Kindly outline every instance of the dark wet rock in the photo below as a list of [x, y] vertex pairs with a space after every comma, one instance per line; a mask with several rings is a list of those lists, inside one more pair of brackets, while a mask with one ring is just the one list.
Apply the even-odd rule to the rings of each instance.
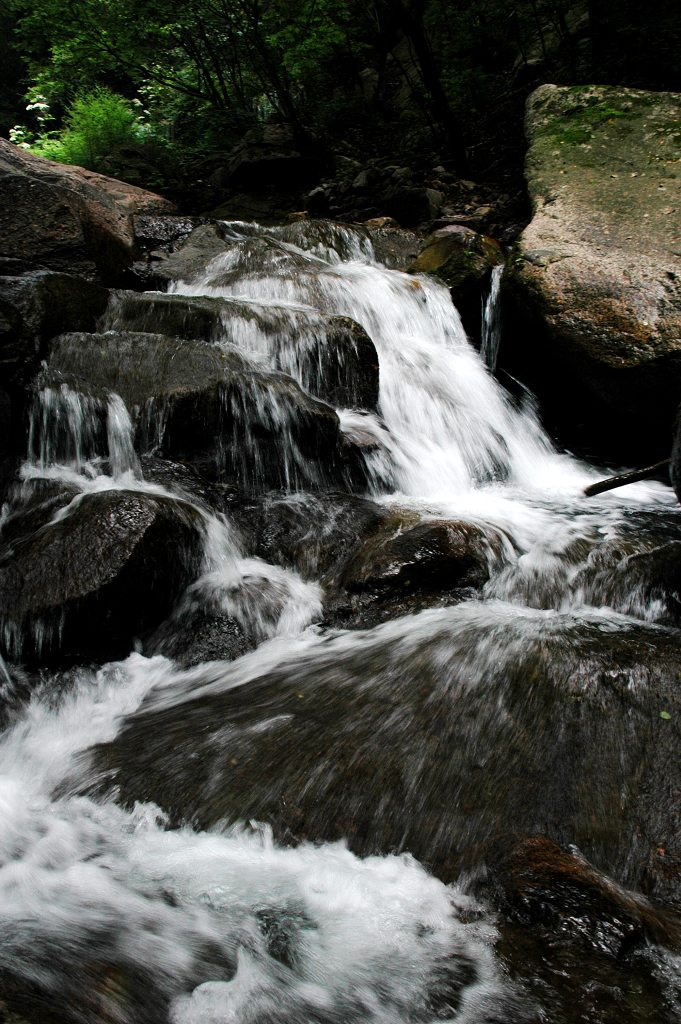
[[675, 914], [658, 909], [640, 894], [624, 889], [594, 867], [576, 851], [568, 851], [543, 835], [524, 839], [504, 854], [494, 873], [491, 896], [509, 919], [531, 926], [535, 925], [576, 941], [596, 952], [618, 959], [648, 943], [663, 945], [672, 949], [681, 947], [681, 918]]
[[2, 183], [3, 202], [0, 214], [0, 254], [29, 262], [113, 284], [124, 279], [133, 261], [135, 253], [133, 218], [137, 213], [172, 212], [172, 204], [153, 193], [81, 168], [60, 164], [28, 153], [4, 140], [0, 140], [0, 179]]
[[136, 421], [136, 445], [141, 452], [152, 451], [174, 461], [187, 461], [208, 478], [222, 480], [236, 479], [245, 488], [260, 490], [274, 488], [345, 486], [348, 470], [337, 416], [331, 407], [307, 395], [293, 379], [283, 374], [258, 370], [238, 352], [200, 342], [134, 332], [109, 332], [102, 334], [68, 334], [54, 340], [49, 369], [83, 381], [85, 385], [120, 395]]
[[14, 420], [12, 398], [6, 391], [0, 388], [0, 502], [3, 498], [4, 492], [15, 471], [19, 445], [14, 442], [12, 429]]
[[13, 475], [19, 460], [25, 453], [26, 410], [30, 400], [28, 384], [46, 353], [47, 339], [66, 329], [91, 330], [107, 302], [108, 291], [94, 283], [71, 275], [44, 270], [9, 276], [0, 276], [0, 378], [3, 388], [0, 398], [0, 490], [4, 481]]
[[671, 481], [678, 499], [681, 503], [681, 410], [677, 410], [673, 433], [671, 454], [670, 473]]
[[166, 214], [141, 214], [134, 217], [134, 232], [136, 241], [140, 248], [147, 250], [167, 249], [171, 251], [199, 226], [203, 223], [202, 218], [197, 217]]
[[583, 620], [502, 606], [468, 604], [386, 624], [364, 635], [348, 634], [293, 653], [275, 669], [259, 675], [257, 660], [245, 659], [231, 670], [215, 666], [205, 678], [213, 680], [210, 694], [140, 713], [95, 759], [127, 801], [151, 798], [175, 817], [208, 826], [217, 822], [251, 818], [272, 823], [278, 836], [325, 840], [347, 837], [352, 847], [365, 853], [408, 849], [445, 879], [487, 860], [514, 835], [540, 832], [561, 844], [576, 843], [593, 864], [622, 884], [681, 907], [676, 793], [681, 792], [681, 763], [676, 755], [681, 714], [681, 664], [677, 632], [594, 616]]
[[395, 223], [380, 223], [385, 221], [391, 222], [392, 218], [386, 217], [368, 221], [362, 225], [367, 231], [374, 250], [377, 262], [391, 269], [407, 271], [417, 257], [421, 243], [418, 235], [414, 232], [400, 227]]
[[227, 237], [223, 228], [219, 223], [212, 221], [196, 227], [170, 254], [161, 250], [156, 250], [155, 257], [148, 262], [148, 272], [159, 287], [166, 287], [171, 283], [177, 281], [190, 281], [203, 272], [210, 261], [216, 257], [224, 254], [233, 246], [233, 240]]
[[161, 654], [172, 659], [184, 669], [209, 661], [233, 661], [254, 647], [254, 643], [237, 621], [229, 616], [196, 607], [188, 609], [183, 607], [145, 643], [145, 654]]
[[528, 99], [526, 126], [529, 142], [526, 171], [534, 215], [508, 265], [501, 364], [531, 387], [540, 400], [545, 421], [569, 446], [619, 464], [649, 464], [666, 457], [681, 385], [681, 258], [672, 227], [681, 199], [678, 172], [680, 95], [604, 86], [559, 87], [545, 84]]
[[389, 509], [366, 498], [354, 495], [328, 494], [267, 495], [257, 508], [249, 509], [251, 550], [265, 560], [293, 568], [309, 579], [321, 579], [325, 590], [325, 622], [345, 628], [364, 628], [424, 608], [455, 603], [483, 586], [489, 576], [489, 563], [496, 551], [495, 539], [469, 523], [450, 521], [422, 522], [417, 512]]
[[318, 579], [323, 575], [329, 574], [381, 524], [386, 516], [385, 510], [370, 500], [349, 494], [333, 493], [315, 495], [302, 493], [294, 495], [279, 494], [267, 495], [259, 508], [250, 514], [254, 525], [253, 552], [266, 560], [293, 568], [309, 579]]
[[413, 272], [431, 274], [449, 288], [454, 302], [461, 316], [464, 327], [469, 337], [479, 341], [482, 304], [487, 293], [493, 268], [504, 261], [500, 245], [491, 238], [460, 224], [453, 224], [437, 230], [426, 238], [417, 258], [410, 268]]
[[237, 299], [152, 293], [141, 294], [127, 291], [114, 294], [100, 327], [105, 330], [159, 333], [181, 338], [224, 342], [248, 355], [260, 355], [261, 344], [276, 367], [284, 372], [291, 373], [309, 393], [339, 408], [375, 409], [378, 401], [379, 381], [378, 355], [372, 341], [360, 325], [347, 317], [299, 311]]
[[302, 153], [288, 131], [282, 125], [283, 131], [273, 131], [273, 126], [265, 126], [260, 131], [248, 133], [245, 139], [228, 155], [223, 182], [232, 189], [258, 193], [271, 191], [274, 185], [279, 193], [293, 191], [300, 193], [320, 176], [320, 161], [313, 156]]
[[165, 214], [142, 214], [133, 218], [134, 236], [138, 254], [133, 267], [136, 282], [150, 289], [158, 288], [165, 289], [168, 284], [168, 278], [157, 272], [170, 255], [180, 247], [194, 230], [205, 224], [205, 218]]
[[42, 270], [18, 276], [0, 277], [0, 372], [4, 382], [25, 380], [34, 372], [39, 360], [45, 356], [45, 341], [65, 330], [91, 330], [106, 306], [108, 294], [105, 289], [96, 284], [68, 274]]
[[48, 269], [37, 264], [32, 263], [19, 259], [7, 256], [0, 256], [0, 275], [9, 277], [20, 276], [26, 273]]
[[76, 487], [67, 485], [64, 481], [37, 478], [14, 485], [8, 492], [7, 512], [0, 529], [0, 541], [5, 549], [11, 548], [15, 542], [36, 532], [50, 522], [57, 513], [71, 502], [78, 492]]
[[144, 480], [164, 487], [181, 498], [185, 498], [205, 509], [215, 512], [223, 511], [225, 485], [218, 484], [200, 475], [192, 466], [149, 454], [141, 454], [140, 459], [140, 466]]
[[430, 607], [456, 603], [482, 587], [489, 578], [489, 567], [495, 548], [493, 538], [473, 524], [448, 520], [421, 522], [418, 514], [403, 509], [384, 514], [380, 527], [365, 539], [326, 575], [325, 583], [330, 595], [327, 601], [327, 620], [347, 628], [365, 628], [398, 616]]
[[442, 209], [445, 197], [441, 191], [425, 187], [397, 187], [387, 193], [384, 198], [383, 208], [388, 215], [394, 218], [402, 227], [411, 228], [421, 225], [427, 225], [437, 217]]
[[527, 995], [540, 1003], [548, 1019], [555, 1021], [588, 1021], [594, 1024], [617, 1024], [622, 1021], [676, 1024], [678, 1017], [667, 979], [676, 972], [675, 959], [681, 937], [681, 919], [678, 914], [654, 905], [640, 894], [624, 888], [590, 864], [576, 849], [568, 850], [542, 835], [520, 839], [499, 855], [499, 864], [476, 891], [498, 909], [499, 940], [495, 951], [512, 979], [520, 984]]
[[203, 542], [200, 518], [190, 506], [169, 499], [131, 491], [109, 491], [82, 496], [58, 519], [15, 541], [2, 552], [0, 563], [0, 614], [3, 626], [3, 649], [10, 657], [24, 661], [48, 663], [85, 660], [108, 661], [128, 654], [135, 638], [141, 636], [166, 617], [176, 600], [198, 571], [201, 563]]
[[583, 567], [572, 582], [587, 603], [595, 607], [607, 606], [642, 619], [651, 618], [666, 625], [679, 625], [681, 621], [681, 544], [678, 539], [681, 522], [680, 512], [672, 507], [652, 511], [633, 507], [623, 512], [615, 537], [605, 536], [591, 551]]
[[[226, 336], [222, 314], [223, 310], [229, 311], [229, 307], [223, 299], [200, 296], [193, 297], [155, 292], [140, 292], [120, 290], [112, 293], [108, 308], [99, 325], [102, 331], [112, 331], [137, 332], [181, 338], [208, 341], [218, 341]], [[235, 309], [240, 311], [247, 304], [235, 303]]]
[[299, 376], [307, 390], [338, 408], [358, 408], [366, 410], [375, 410], [378, 404], [379, 392], [379, 359], [374, 344], [361, 326], [348, 317], [335, 316], [326, 318], [318, 344], [309, 346], [301, 354], [299, 365]]

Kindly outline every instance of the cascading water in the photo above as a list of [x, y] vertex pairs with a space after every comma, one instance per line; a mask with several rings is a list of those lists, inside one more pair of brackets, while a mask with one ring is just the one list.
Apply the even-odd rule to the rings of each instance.
[[502, 263], [492, 269], [489, 291], [483, 307], [480, 356], [487, 366], [493, 371], [496, 367], [501, 337], [501, 314], [500, 299], [501, 283], [504, 267]]
[[[93, 397], [65, 385], [45, 387], [36, 398], [23, 480], [63, 484], [72, 496], [41, 529], [63, 520], [83, 495], [109, 489], [132, 490], [182, 501], [199, 517], [204, 535], [204, 565], [165, 627], [176, 628], [197, 609], [232, 617], [259, 646], [233, 663], [215, 662], [181, 670], [166, 657], [132, 653], [126, 661], [33, 682], [33, 694], [0, 737], [0, 979], [71, 1019], [232, 1024], [408, 1024], [514, 1022], [550, 1019], [501, 970], [492, 951], [498, 935], [490, 915], [458, 887], [438, 881], [408, 855], [421, 831], [426, 858], [446, 839], [449, 857], [484, 811], [456, 793], [460, 750], [481, 777], [490, 753], [474, 722], [486, 721], [514, 765], [519, 721], [526, 735], [546, 704], [514, 674], [524, 659], [560, 649], [563, 636], [578, 669], [601, 635], [630, 644], [671, 644], [675, 632], [650, 623], [667, 620], [667, 599], [633, 576], [608, 572], [617, 552], [656, 551], [658, 535], [636, 548], [637, 514], [654, 518], [664, 538], [673, 495], [661, 484], [636, 484], [586, 506], [580, 491], [598, 472], [554, 450], [530, 405], [520, 407], [506, 395], [471, 348], [444, 287], [376, 265], [366, 234], [337, 226], [297, 225], [272, 230], [234, 222], [225, 228], [230, 245], [197, 279], [177, 285], [175, 295], [224, 298], [223, 329], [212, 344], [238, 348], [257, 370], [286, 371], [314, 394], [309, 354], [328, 343], [323, 315], [350, 316], [364, 327], [379, 352], [379, 410], [339, 409], [340, 428], [351, 438], [363, 437], [371, 495], [387, 509], [408, 507], [422, 521], [462, 520], [486, 531], [492, 572], [481, 600], [421, 613], [365, 632], [323, 632], [323, 583], [254, 556], [235, 523], [180, 488], [146, 481], [134, 448], [135, 430], [147, 410], [129, 409], [117, 394]], [[152, 717], [149, 751], [164, 750], [145, 773], [161, 805], [133, 795], [121, 805], [106, 769], [87, 752], [98, 743], [102, 749]], [[249, 778], [262, 776], [274, 795], [271, 816], [304, 815], [306, 794], [323, 794], [310, 817], [372, 852], [362, 860], [339, 842], [278, 846], [266, 820], [251, 822]], [[499, 327], [495, 275], [486, 312], [484, 358], [493, 368]], [[200, 832], [185, 778], [206, 772], [200, 799], [211, 829]], [[374, 775], [382, 780], [374, 811], [375, 837], [362, 815]], [[424, 812], [424, 824], [394, 820], [392, 794], [401, 806]], [[447, 735], [453, 706], [460, 708], [461, 732], [439, 749], [438, 730]], [[368, 791], [352, 802], [338, 782], [356, 774]], [[263, 427], [244, 413], [240, 420], [245, 451]], [[22, 674], [0, 660], [0, 693]], [[436, 764], [453, 765], [443, 796], [437, 789]], [[654, 960], [669, 988], [672, 960]], [[283, 758], [297, 782], [289, 791], [278, 758]], [[566, 697], [574, 708], [587, 692], [588, 684]], [[234, 315], [236, 301], [250, 303], [253, 315]], [[128, 749], [131, 779], [137, 754], [144, 742]], [[681, 1020], [667, 998], [664, 1021]], [[325, 705], [338, 710], [326, 732]], [[232, 790], [246, 802], [233, 814]], [[461, 830], [452, 838], [450, 816]]]

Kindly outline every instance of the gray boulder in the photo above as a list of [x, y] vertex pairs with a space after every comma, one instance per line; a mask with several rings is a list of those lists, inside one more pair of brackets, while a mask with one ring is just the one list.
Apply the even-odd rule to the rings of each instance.
[[525, 171], [534, 213], [510, 261], [505, 294], [506, 304], [502, 365], [526, 381], [537, 392], [550, 425], [571, 444], [600, 457], [622, 462], [660, 460], [669, 450], [669, 436], [681, 389], [681, 251], [673, 229], [681, 208], [681, 180], [678, 175], [681, 141], [678, 129], [681, 95], [611, 87], [560, 87], [545, 84], [529, 97], [526, 119], [529, 146]]

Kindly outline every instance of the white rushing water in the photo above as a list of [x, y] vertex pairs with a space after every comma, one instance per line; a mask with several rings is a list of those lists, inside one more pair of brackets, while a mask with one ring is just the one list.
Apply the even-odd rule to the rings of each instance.
[[[151, 696], [181, 702], [205, 679], [200, 670], [181, 673], [165, 658], [133, 654], [121, 663], [72, 673], [37, 690], [0, 739], [0, 973], [60, 999], [84, 999], [83, 1020], [135, 1021], [138, 1001], [149, 1003], [145, 1020], [169, 1019], [175, 1024], [312, 1024], [429, 1024], [440, 1019], [483, 1024], [497, 1005], [515, 1006], [513, 994], [494, 963], [492, 922], [459, 889], [438, 882], [409, 856], [354, 857], [342, 844], [277, 846], [263, 822], [203, 834], [188, 827], [170, 831], [163, 810], [148, 804], [125, 810], [111, 797], [98, 802], [81, 795], [84, 750], [115, 737], [123, 721]], [[586, 507], [580, 493], [600, 472], [554, 450], [530, 403], [520, 407], [502, 390], [469, 344], [445, 288], [423, 277], [411, 277], [376, 265], [367, 237], [340, 227], [328, 231], [296, 225], [275, 232], [237, 223], [228, 226], [234, 244], [197, 279], [177, 286], [177, 293], [245, 299], [262, 307], [262, 319], [230, 317], [228, 340], [260, 363], [301, 377], [300, 355], [287, 346], [287, 323], [317, 342], [323, 331], [318, 314], [346, 315], [361, 323], [377, 347], [380, 367], [379, 413], [340, 409], [341, 427], [376, 440], [367, 460], [375, 499], [416, 509], [423, 518], [449, 516], [482, 525], [493, 539], [495, 570], [486, 595], [498, 599], [499, 623], [514, 604], [566, 610], [598, 603], [608, 587], [587, 571], [591, 552], [605, 541], [619, 542], [622, 522], [630, 508], [671, 506], [671, 491], [659, 484], [635, 484]], [[228, 614], [265, 644], [247, 657], [260, 674], [286, 659], [310, 655], [325, 641], [306, 628], [320, 619], [323, 593], [318, 582], [250, 556], [233, 524], [197, 505], [205, 533], [205, 567], [176, 610], [178, 621], [196, 605]], [[195, 499], [144, 480], [134, 448], [134, 422], [118, 395], [105, 400], [83, 396], [65, 386], [45, 388], [36, 399], [23, 481], [54, 480], [75, 489], [74, 501], [93, 491], [117, 488]], [[660, 607], [610, 586], [612, 607], [655, 620]], [[493, 367], [498, 339], [496, 276], [492, 281], [484, 354]], [[261, 327], [274, 309], [280, 333]], [[339, 647], [361, 643], [360, 634], [348, 634]], [[419, 633], [415, 620], [390, 627]], [[0, 684], [9, 680], [9, 669], [0, 661]], [[69, 505], [56, 512], [54, 522], [69, 514]]]
[[501, 284], [504, 268], [504, 264], [499, 264], [492, 269], [489, 291], [483, 309], [480, 355], [486, 365], [492, 370], [496, 368], [501, 338], [501, 307], [500, 302]]

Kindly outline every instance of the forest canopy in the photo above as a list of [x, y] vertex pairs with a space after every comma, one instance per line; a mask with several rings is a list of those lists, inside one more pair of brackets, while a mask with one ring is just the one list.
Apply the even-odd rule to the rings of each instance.
[[0, 84], [0, 130], [15, 141], [56, 158], [100, 168], [117, 147], [133, 144], [146, 147], [162, 178], [201, 154], [227, 150], [260, 124], [277, 121], [287, 124], [300, 150], [328, 147], [369, 154], [433, 147], [446, 157], [452, 170], [463, 174], [472, 163], [478, 174], [517, 161], [522, 105], [529, 89], [544, 79], [562, 82], [611, 81], [651, 88], [671, 88], [679, 76], [680, 53], [677, 4], [663, 0], [643, 8], [632, 2], [553, 0], [206, 0], [168, 0], [162, 5], [145, 0], [3, 0], [1, 10], [3, 72]]

